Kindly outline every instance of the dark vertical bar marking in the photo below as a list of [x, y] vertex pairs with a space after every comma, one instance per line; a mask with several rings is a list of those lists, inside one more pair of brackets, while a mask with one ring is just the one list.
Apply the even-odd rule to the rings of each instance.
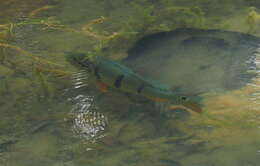
[[98, 80], [102, 79], [101, 78], [99, 74], [99, 70], [97, 66], [96, 68], [95, 66], [94, 73]]
[[137, 92], [140, 93], [141, 93], [143, 89], [144, 89], [146, 85], [144, 84], [142, 84], [138, 87]]
[[116, 88], [120, 88], [121, 86], [122, 81], [124, 77], [124, 75], [119, 75], [116, 79], [114, 83], [114, 85]]

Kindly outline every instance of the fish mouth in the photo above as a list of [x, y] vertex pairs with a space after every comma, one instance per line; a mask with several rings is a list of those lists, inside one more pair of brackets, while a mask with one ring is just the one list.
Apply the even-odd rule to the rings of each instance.
[[187, 109], [195, 112], [200, 114], [203, 111], [201, 107], [202, 107], [201, 105], [196, 103], [190, 102], [186, 103], [181, 104], [183, 105], [171, 105], [167, 108], [170, 109], [174, 109], [172, 110], [180, 108], [184, 109], [188, 110]]
[[66, 60], [72, 65], [75, 67], [80, 68], [84, 67], [85, 68], [89, 71], [91, 70], [91, 66], [92, 64], [90, 58], [87, 54], [81, 53], [68, 53], [66, 56]]
[[199, 104], [191, 102], [186, 102], [188, 103], [183, 103], [183, 106], [197, 113], [202, 113], [202, 108], [200, 107], [203, 107]]

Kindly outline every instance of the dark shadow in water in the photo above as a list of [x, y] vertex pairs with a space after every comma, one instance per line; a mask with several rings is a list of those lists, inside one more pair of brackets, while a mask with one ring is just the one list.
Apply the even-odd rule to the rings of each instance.
[[174, 89], [181, 87], [182, 91], [197, 92], [222, 91], [239, 89], [247, 84], [252, 78], [256, 76], [257, 68], [255, 62], [255, 54], [260, 43], [260, 39], [251, 35], [235, 32], [231, 32], [219, 30], [204, 30], [200, 29], [184, 28], [169, 32], [163, 32], [145, 37], [137, 42], [134, 47], [130, 49], [128, 58], [124, 59], [122, 63], [130, 67], [142, 75], [153, 80], [158, 80]]

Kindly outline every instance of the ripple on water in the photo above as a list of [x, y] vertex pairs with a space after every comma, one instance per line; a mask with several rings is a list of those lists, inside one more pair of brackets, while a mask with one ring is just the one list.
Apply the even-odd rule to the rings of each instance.
[[255, 64], [255, 68], [248, 71], [250, 72], [254, 72], [256, 75], [256, 76], [253, 80], [252, 78], [252, 82], [248, 83], [247, 86], [247, 87], [253, 89], [250, 93], [250, 95], [249, 100], [253, 103], [255, 108], [253, 109], [259, 110], [258, 107], [260, 103], [260, 44], [259, 44], [257, 49], [256, 49], [254, 54], [255, 56], [255, 58], [251, 62]]
[[73, 89], [78, 91], [74, 97], [69, 98], [73, 105], [71, 110], [70, 113], [72, 115], [73, 119], [73, 124], [72, 129], [76, 136], [83, 138], [87, 141], [94, 142], [99, 139], [104, 137], [106, 135], [105, 132], [106, 129], [108, 124], [107, 117], [101, 112], [99, 107], [95, 104], [94, 96], [91, 95], [86, 92], [88, 91], [83, 89], [89, 86], [88, 80], [89, 76], [86, 71], [82, 71], [75, 73], [72, 77]]
[[73, 88], [76, 89], [84, 87], [87, 87], [89, 85], [87, 79], [88, 81], [89, 75], [90, 74], [86, 71], [82, 70], [78, 72], [77, 72], [72, 75], [72, 78]]
[[74, 104], [72, 110], [71, 108], [71, 113], [74, 117], [72, 129], [75, 134], [87, 140], [87, 141], [91, 141], [95, 142], [96, 140], [104, 137], [105, 135], [105, 130], [107, 127], [107, 119], [105, 115], [99, 111], [98, 107], [94, 105], [94, 101], [92, 97], [90, 96], [80, 94], [73, 99]]

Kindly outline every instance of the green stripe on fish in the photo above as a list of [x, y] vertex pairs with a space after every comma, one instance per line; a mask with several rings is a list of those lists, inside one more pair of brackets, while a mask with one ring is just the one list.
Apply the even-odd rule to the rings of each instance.
[[106, 85], [111, 88], [120, 89], [120, 91], [134, 94], [143, 96], [149, 99], [159, 102], [168, 102], [172, 103], [176, 105], [182, 105], [192, 110], [197, 112], [201, 112], [199, 101], [200, 97], [198, 96], [186, 95], [178, 93], [175, 93], [168, 89], [165, 89], [156, 84], [152, 83], [152, 82], [145, 79], [141, 76], [133, 71], [129, 68], [116, 62], [106, 58], [102, 56], [97, 56], [89, 58], [87, 55], [81, 54], [71, 54], [67, 56], [67, 60], [72, 64], [81, 68], [82, 69], [87, 69], [97, 80], [103, 83], [99, 85]]

